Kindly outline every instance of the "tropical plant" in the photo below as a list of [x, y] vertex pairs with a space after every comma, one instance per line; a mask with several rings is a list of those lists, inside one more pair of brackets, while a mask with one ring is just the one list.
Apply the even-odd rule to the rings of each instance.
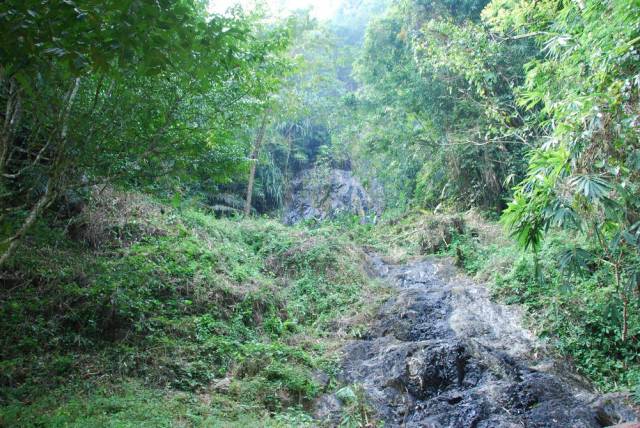
[[279, 55], [287, 42], [285, 33], [277, 29], [260, 29], [257, 20], [249, 16], [208, 16], [203, 2], [192, 0], [147, 3], [118, 0], [53, 2], [32, 0], [3, 2], [0, 7], [0, 101], [3, 105], [0, 121], [0, 199], [1, 203], [0, 266], [6, 262], [29, 229], [48, 207], [70, 191], [78, 191], [100, 183], [167, 188], [167, 177], [195, 180], [205, 175], [223, 180], [245, 166], [246, 146], [242, 141], [242, 124], [250, 124], [263, 108], [261, 99], [277, 89], [285, 62]]
[[621, 339], [626, 340], [629, 298], [638, 294], [638, 270], [640, 211], [638, 151], [640, 144], [637, 122], [639, 113], [637, 102], [640, 88], [638, 58], [640, 4], [636, 2], [598, 1], [570, 2], [544, 1], [535, 3], [506, 0], [494, 0], [483, 14], [494, 28], [509, 37], [533, 37], [546, 55], [527, 64], [526, 81], [519, 93], [518, 103], [537, 113], [536, 119], [545, 130], [545, 143], [531, 153], [527, 177], [516, 188], [514, 198], [503, 215], [503, 220], [524, 247], [538, 248], [546, 231], [553, 227], [571, 228], [587, 235], [596, 251], [574, 248], [568, 250], [562, 262], [567, 266], [583, 268], [592, 259], [610, 267], [613, 283], [622, 303]]

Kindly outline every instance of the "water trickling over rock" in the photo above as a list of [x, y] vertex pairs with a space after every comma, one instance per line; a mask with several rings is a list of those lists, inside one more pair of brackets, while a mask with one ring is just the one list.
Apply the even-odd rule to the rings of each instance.
[[[370, 404], [387, 427], [476, 427], [481, 428], [516, 427], [601, 427], [636, 420], [636, 415], [621, 396], [599, 396], [561, 361], [550, 356], [544, 345], [522, 326], [521, 315], [517, 308], [492, 302], [486, 288], [457, 273], [450, 263], [435, 259], [422, 260], [400, 265], [387, 264], [379, 257], [371, 257], [372, 270], [397, 288], [397, 295], [384, 304], [367, 336], [351, 343], [343, 350], [342, 379], [345, 383], [361, 385]], [[331, 426], [340, 419], [340, 402], [334, 395], [327, 395], [317, 400], [316, 415]]]

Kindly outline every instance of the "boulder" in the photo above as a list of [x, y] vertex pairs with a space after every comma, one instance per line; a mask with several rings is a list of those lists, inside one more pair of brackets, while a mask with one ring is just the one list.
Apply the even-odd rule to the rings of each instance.
[[335, 218], [344, 215], [354, 215], [359, 217], [361, 222], [374, 222], [381, 208], [374, 203], [358, 179], [348, 170], [333, 169], [325, 170], [317, 168], [302, 172], [293, 182], [291, 193], [285, 206], [284, 223], [289, 225], [308, 220], [322, 220]]

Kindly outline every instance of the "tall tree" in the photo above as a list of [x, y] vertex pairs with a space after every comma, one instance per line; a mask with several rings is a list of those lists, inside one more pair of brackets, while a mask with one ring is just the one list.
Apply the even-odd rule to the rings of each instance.
[[251, 163], [248, 181], [244, 211], [244, 215], [249, 215], [251, 211], [251, 205], [257, 162], [258, 156], [263, 143], [268, 119], [270, 112], [268, 108], [263, 114], [262, 120], [252, 151], [250, 158]]

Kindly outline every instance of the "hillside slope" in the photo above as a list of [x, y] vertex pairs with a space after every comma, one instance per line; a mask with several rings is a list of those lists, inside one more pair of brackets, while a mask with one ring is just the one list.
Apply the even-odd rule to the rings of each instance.
[[331, 227], [289, 228], [269, 219], [244, 220], [218, 219], [192, 208], [174, 209], [142, 196], [109, 191], [94, 195], [94, 202], [75, 217], [64, 216], [64, 210], [35, 229], [1, 281], [0, 329], [4, 332], [0, 339], [0, 426], [241, 426], [256, 425], [303, 426], [311, 420], [305, 409], [316, 395], [336, 385], [337, 358], [333, 352], [347, 338], [358, 334], [368, 314], [385, 291], [363, 271], [364, 252]]

